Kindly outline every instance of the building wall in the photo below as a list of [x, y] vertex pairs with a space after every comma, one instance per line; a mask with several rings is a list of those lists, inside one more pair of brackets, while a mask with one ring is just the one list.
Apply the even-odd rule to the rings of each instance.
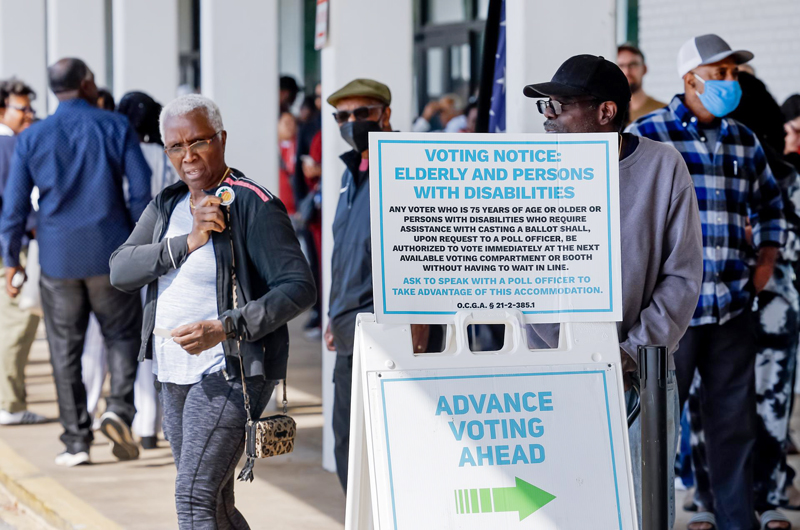
[[45, 19], [45, 0], [0, 0], [0, 79], [16, 77], [28, 83], [37, 93], [37, 98], [32, 104], [38, 115], [46, 115], [47, 105], [46, 50]]
[[639, 41], [648, 65], [648, 73], [644, 81], [645, 91], [666, 102], [675, 94], [683, 92], [683, 84], [676, 71], [677, 51], [684, 41], [694, 36], [716, 32], [734, 48], [748, 49], [756, 55], [752, 63], [756, 71], [756, 75], [765, 82], [780, 104], [791, 94], [800, 92], [800, 2], [795, 0], [671, 0], [639, 0]]
[[[111, 81], [107, 73], [106, 9], [104, 0], [47, 0], [46, 7], [47, 31], [47, 65], [54, 64], [57, 60], [67, 57], [81, 58], [93, 72], [97, 87], [108, 86]], [[49, 92], [48, 112], [53, 113], [59, 103], [51, 91]]]
[[[176, 91], [178, 84], [178, 0], [138, 0], [134, 3], [123, 0], [113, 0], [113, 85], [115, 98], [118, 103], [124, 94], [133, 90], [143, 91], [164, 105], [176, 97]], [[158, 18], [151, 15], [155, 12], [159, 12]]]
[[304, 87], [304, 41], [303, 28], [304, 7], [303, 2], [296, 0], [280, 0], [278, 5], [279, 19], [278, 23], [279, 37], [279, 71], [281, 75], [289, 75], [295, 78], [299, 85], [304, 88], [307, 93], [312, 91], [314, 87]]
[[[323, 287], [323, 316], [327, 314], [332, 273], [330, 268], [333, 245], [332, 225], [340, 193], [340, 181], [344, 167], [338, 155], [350, 149], [341, 138], [338, 126], [331, 115], [333, 108], [325, 101], [331, 94], [355, 78], [365, 77], [375, 79], [388, 85], [392, 93], [391, 124], [394, 130], [409, 131], [412, 119], [413, 0], [394, 0], [390, 2], [377, 2], [373, 0], [349, 0], [345, 2], [331, 2], [329, 10], [328, 42], [321, 52], [322, 96], [322, 147], [323, 151], [322, 172], [324, 181], [322, 214], [323, 220]], [[323, 413], [325, 421], [323, 432], [323, 468], [335, 472], [332, 423], [333, 388], [332, 377], [336, 355], [322, 347], [322, 359]]]
[[523, 96], [523, 87], [528, 84], [549, 81], [560, 65], [571, 56], [579, 54], [596, 54], [611, 59], [615, 58], [616, 0], [561, 0], [558, 4], [557, 12], [575, 14], [570, 19], [568, 25], [547, 23], [544, 19], [541, 3], [528, 0], [506, 0], [507, 53], [505, 83], [507, 112], [506, 131], [510, 133], [524, 133], [543, 132], [544, 117], [536, 110], [535, 100]]
[[228, 135], [226, 147], [226, 162], [277, 194], [279, 169], [277, 132], [278, 110], [278, 15], [277, 2], [256, 0], [201, 0], [200, 7], [201, 26], [200, 31], [202, 93], [215, 101], [219, 106]]

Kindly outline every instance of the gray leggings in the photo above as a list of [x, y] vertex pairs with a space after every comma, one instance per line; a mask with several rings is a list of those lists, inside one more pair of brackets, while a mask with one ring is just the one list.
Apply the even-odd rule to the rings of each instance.
[[[177, 469], [175, 494], [178, 522], [181, 530], [231, 530], [249, 529], [247, 522], [234, 505], [234, 476], [235, 468], [244, 451], [244, 428], [246, 420], [241, 381], [226, 381], [222, 371], [205, 376], [199, 383], [188, 385], [162, 383], [159, 394], [164, 412], [163, 429], [170, 443]], [[247, 379], [247, 384], [253, 418], [259, 418], [277, 382], [256, 377]]]

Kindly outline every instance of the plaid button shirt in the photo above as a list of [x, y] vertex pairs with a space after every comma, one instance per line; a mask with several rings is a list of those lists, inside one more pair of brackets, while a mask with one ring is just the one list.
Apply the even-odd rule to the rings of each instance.
[[705, 134], [698, 126], [698, 120], [683, 103], [682, 96], [675, 96], [668, 106], [641, 118], [629, 126], [628, 132], [655, 140], [671, 144], [681, 153], [693, 178], [701, 216], [704, 250], [704, 270], [700, 296], [690, 326], [716, 323], [722, 324], [740, 314], [749, 304], [752, 291], [747, 255], [753, 249], [745, 239], [746, 222], [749, 216], [753, 229], [753, 242], [756, 247], [784, 245], [786, 227], [780, 190], [767, 163], [766, 156], [754, 133], [736, 120], [721, 118], [715, 146], [707, 144]]

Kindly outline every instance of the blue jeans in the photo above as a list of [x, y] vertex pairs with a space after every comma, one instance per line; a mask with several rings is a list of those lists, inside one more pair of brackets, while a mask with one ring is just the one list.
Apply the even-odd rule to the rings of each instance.
[[[679, 435], [680, 409], [675, 370], [669, 370], [667, 378], [667, 438], [669, 442], [667, 446], [668, 463], [667, 467], [668, 473], [669, 517], [668, 528], [672, 528], [675, 518], [675, 492], [674, 488], [675, 470], [674, 466]], [[642, 474], [641, 427], [640, 418], [637, 418], [629, 429], [629, 439], [633, 478], [638, 518], [638, 527], [642, 528]], [[630, 403], [633, 392], [626, 392], [626, 401]]]

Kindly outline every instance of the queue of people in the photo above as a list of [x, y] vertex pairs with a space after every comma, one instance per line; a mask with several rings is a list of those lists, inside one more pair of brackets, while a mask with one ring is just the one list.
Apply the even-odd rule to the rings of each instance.
[[[638, 345], [667, 344], [671, 351], [668, 382], [668, 440], [674, 458], [682, 409], [694, 381], [698, 398], [703, 433], [691, 439], [702, 440], [708, 449], [698, 448], [709, 471], [698, 470], [698, 495], [702, 508], [692, 519], [689, 530], [749, 529], [757, 515], [760, 528], [790, 528], [790, 522], [777, 508], [795, 508], [785, 500], [793, 473], [786, 477], [786, 443], [798, 334], [797, 290], [792, 282], [796, 251], [792, 242], [796, 223], [799, 95], [784, 103], [786, 142], [777, 159], [770, 159], [759, 135], [731, 116], [742, 99], [738, 72], [754, 55], [746, 50], [734, 51], [717, 35], [704, 35], [688, 40], [677, 54], [678, 73], [684, 82], [684, 92], [665, 105], [644, 93], [641, 81], [646, 72], [643, 52], [631, 45], [620, 46], [617, 65], [596, 56], [575, 56], [563, 64], [551, 82], [525, 87], [525, 95], [536, 99], [547, 131], [561, 133], [615, 131], [620, 133], [620, 186], [625, 244], [634, 249], [623, 264], [623, 321], [619, 326], [623, 367], [627, 379], [636, 367], [634, 356]], [[354, 313], [372, 310], [371, 279], [360, 278], [348, 290], [345, 264], [335, 262], [345, 252], [351, 266], [370, 261], [369, 235], [358, 252], [357, 227], [369, 227], [368, 205], [353, 207], [369, 184], [367, 132], [388, 130], [389, 89], [376, 81], [359, 78], [331, 96], [341, 134], [353, 150], [341, 156], [346, 166], [334, 230], [334, 285], [331, 291], [330, 325], [324, 337], [329, 349], [337, 351], [334, 426], [338, 472], [344, 488], [346, 477]], [[556, 345], [558, 326], [535, 326], [528, 330], [532, 348]], [[630, 433], [638, 504], [641, 500], [639, 437], [635, 423]], [[447, 106], [436, 100], [416, 122], [415, 130], [431, 130], [430, 119]], [[425, 348], [431, 331], [412, 330], [412, 348]], [[670, 527], [675, 515], [672, 468], [669, 479]]]
[[[292, 76], [282, 76], [280, 80], [280, 113], [278, 127], [279, 155], [279, 195], [286, 206], [317, 284], [321, 282], [322, 260], [322, 181], [321, 85], [317, 84], [313, 94], [304, 95], [297, 117], [291, 109], [302, 91]], [[304, 334], [307, 340], [316, 341], [321, 338], [322, 300], [320, 292], [318, 298], [304, 326]]]
[[[285, 380], [289, 345], [287, 322], [312, 307], [308, 338], [320, 327], [322, 101], [320, 87], [304, 98], [299, 118], [291, 111], [301, 89], [291, 77], [280, 78], [279, 198], [228, 164], [222, 112], [211, 99], [192, 93], [162, 106], [146, 94], [132, 91], [115, 104], [110, 94], [100, 94], [90, 69], [80, 59], [62, 59], [48, 69], [49, 84], [60, 103], [54, 115], [37, 123], [30, 103], [37, 95], [19, 79], [0, 84], [0, 241], [6, 286], [0, 297], [0, 319], [7, 332], [0, 341], [0, 425], [40, 423], [46, 419], [27, 410], [23, 371], [40, 317], [18, 307], [29, 242], [35, 238], [40, 250], [42, 310], [56, 385], [64, 449], [55, 460], [61, 466], [90, 463], [95, 407], [107, 369], [111, 377], [110, 392], [96, 426], [111, 442], [117, 459], [132, 460], [153, 443], [161, 420], [177, 466], [175, 497], [180, 528], [249, 528], [234, 504], [234, 471], [245, 450], [245, 430], [251, 416], [259, 417], [280, 379]], [[545, 118], [544, 130], [556, 133], [618, 132], [621, 225], [629, 259], [622, 263], [623, 321], [617, 324], [626, 390], [634, 375], [638, 345], [665, 344], [670, 348], [667, 427], [671, 460], [675, 458], [682, 413], [691, 418], [690, 466], [695, 482], [689, 530], [751, 529], [755, 514], [762, 529], [787, 529], [792, 526], [779, 509], [800, 509], [800, 497], [790, 498], [794, 473], [786, 459], [800, 325], [800, 300], [796, 281], [800, 250], [800, 96], [791, 96], [780, 108], [757, 77], [740, 72], [754, 54], [732, 49], [718, 35], [702, 35], [688, 40], [675, 56], [684, 90], [665, 105], [644, 93], [642, 80], [647, 71], [643, 52], [630, 44], [619, 46], [616, 64], [596, 55], [579, 55], [566, 60], [549, 81], [519, 87]], [[332, 280], [325, 346], [336, 353], [333, 423], [337, 474], [346, 492], [355, 316], [372, 310], [369, 132], [391, 132], [392, 90], [380, 81], [359, 77], [334, 92], [326, 100], [347, 146], [341, 180], [325, 177], [341, 190], [333, 225]], [[450, 94], [428, 104], [413, 130], [474, 132], [478, 107]], [[412, 325], [412, 348], [418, 352], [434, 350], [444, 337], [439, 326]], [[558, 326], [537, 325], [526, 329], [531, 348], [558, 345]], [[641, 505], [640, 430], [635, 422], [630, 439], [637, 503]], [[670, 528], [674, 519], [674, 468], [669, 468]]]
[[[24, 367], [39, 320], [15, 304], [25, 281], [25, 247], [33, 237], [41, 247], [41, 299], [65, 447], [55, 464], [70, 467], [90, 463], [95, 408], [107, 366], [112, 382], [97, 427], [111, 441], [113, 454], [120, 460], [138, 459], [140, 446], [150, 448], [161, 418], [178, 470], [175, 495], [180, 528], [248, 528], [233, 504], [233, 472], [244, 450], [246, 422], [261, 415], [277, 381], [285, 378], [288, 353], [287, 321], [308, 309], [317, 298], [315, 283], [283, 204], [267, 190], [227, 165], [225, 158], [226, 133], [220, 111], [210, 99], [192, 94], [176, 99], [164, 108], [143, 92], [127, 93], [112, 112], [109, 93], [101, 103], [92, 72], [81, 59], [65, 58], [48, 69], [50, 87], [60, 102], [54, 115], [36, 124], [30, 102], [36, 94], [17, 79], [3, 84], [2, 195], [0, 230], [5, 283], [1, 322], [12, 334], [3, 334], [2, 425], [41, 423], [46, 419], [25, 409]], [[93, 314], [100, 332], [94, 341], [85, 337]], [[225, 182], [227, 203], [203, 190], [219, 188]], [[92, 401], [87, 394], [87, 386], [98, 390]]]

